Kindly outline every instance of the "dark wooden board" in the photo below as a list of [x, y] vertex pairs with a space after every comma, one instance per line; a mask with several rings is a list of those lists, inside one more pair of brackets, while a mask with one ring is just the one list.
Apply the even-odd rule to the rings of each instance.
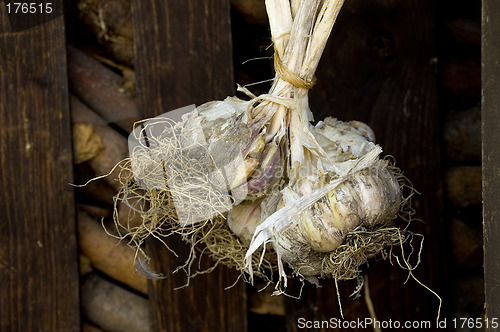
[[498, 280], [500, 273], [500, 263], [498, 255], [500, 251], [500, 242], [497, 238], [500, 234], [500, 226], [498, 217], [500, 213], [500, 179], [498, 175], [500, 171], [500, 134], [499, 130], [500, 116], [499, 110], [500, 104], [500, 65], [498, 61], [500, 54], [500, 2], [493, 0], [484, 0], [483, 4], [482, 35], [482, 59], [483, 63], [482, 82], [483, 89], [482, 94], [482, 115], [483, 191], [484, 245], [484, 259], [486, 303], [486, 313], [488, 318], [500, 318], [500, 284]]
[[180, 3], [173, 1], [134, 1], [132, 3], [134, 30], [135, 52], [137, 76], [137, 89], [140, 103], [150, 106], [141, 110], [145, 116], [153, 116], [191, 104], [199, 105], [215, 98], [222, 98], [233, 93], [235, 87], [233, 71], [231, 32], [228, 1], [201, 1], [191, 0]]
[[[195, 0], [179, 1], [133, 0], [132, 5], [134, 32], [138, 101], [141, 114], [145, 117], [152, 117], [191, 104], [199, 105], [210, 100], [221, 99], [234, 93], [234, 85], [229, 7], [229, 1], [212, 0], [208, 1]], [[155, 240], [149, 241], [147, 247], [152, 259], [153, 269], [166, 275], [167, 279], [152, 282], [150, 289], [150, 297], [153, 310], [154, 331], [243, 331], [247, 329], [245, 284], [241, 281], [229, 290], [223, 289], [233, 284], [237, 277], [237, 273], [224, 267], [219, 267], [210, 274], [197, 276], [191, 280], [189, 286], [179, 290], [174, 289], [186, 284], [186, 275], [182, 272], [171, 275], [175, 268], [184, 263], [188, 248], [179, 238], [169, 237], [166, 242], [182, 256], [176, 259], [162, 244]], [[206, 255], [201, 265], [206, 267], [213, 263]]]
[[[25, 30], [12, 31], [3, 2], [0, 6], [0, 125], [0, 213], [2, 217], [0, 224], [0, 284], [2, 288], [0, 299], [0, 331], [80, 331], [79, 282], [73, 187], [69, 185], [72, 181], [72, 157], [65, 47], [64, 18], [60, 17]], [[60, 2], [52, 2], [55, 7]]]
[[[410, 230], [424, 234], [425, 239], [421, 265], [415, 272], [417, 278], [438, 293], [444, 300], [443, 312], [446, 312], [447, 296], [447, 282], [445, 254], [447, 243], [446, 227], [442, 217], [442, 197], [439, 145], [436, 81], [437, 61], [434, 48], [434, 2], [430, 0], [396, 1], [375, 1], [351, 0], [345, 2], [317, 72], [317, 85], [310, 94], [311, 109], [318, 120], [330, 115], [345, 121], [360, 120], [370, 125], [374, 130], [378, 141], [384, 149], [384, 154], [394, 155], [398, 165], [421, 194], [413, 198], [413, 205], [417, 212], [415, 216], [425, 222], [414, 222]], [[397, 267], [393, 259], [393, 265], [385, 261], [370, 262], [369, 275], [371, 296], [378, 319], [386, 321], [390, 319], [402, 321], [430, 320], [435, 323], [438, 311], [438, 299], [412, 279], [404, 284], [408, 273]], [[322, 280], [322, 288], [306, 285], [301, 301], [290, 299], [288, 303], [288, 326], [296, 331], [298, 318], [326, 320], [340, 317], [334, 281]], [[363, 319], [370, 316], [362, 296], [359, 300], [349, 299], [349, 294], [356, 286], [355, 282], [339, 282], [340, 290], [345, 319], [350, 320]]]

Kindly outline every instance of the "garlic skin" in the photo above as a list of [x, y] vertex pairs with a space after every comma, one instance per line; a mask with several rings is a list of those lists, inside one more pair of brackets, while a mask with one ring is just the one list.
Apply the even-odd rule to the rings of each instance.
[[[280, 255], [283, 261], [287, 262], [293, 269], [297, 273], [304, 277], [320, 275], [329, 272], [322, 269], [321, 262], [325, 254], [333, 251], [342, 244], [347, 233], [354, 230], [360, 226], [370, 229], [385, 225], [395, 218], [401, 205], [401, 192], [398, 182], [386, 162], [379, 160], [372, 167], [358, 172], [293, 219], [284, 229], [275, 236], [274, 248]], [[290, 194], [291, 188], [284, 191], [284, 196], [291, 196], [295, 198], [290, 200], [284, 198], [283, 209], [299, 197], [297, 193]]]
[[222, 101], [212, 101], [192, 109], [188, 107], [170, 112], [155, 118], [147, 120], [137, 126], [129, 137], [129, 145], [132, 173], [137, 184], [142, 188], [169, 191], [175, 208], [176, 218], [181, 226], [192, 225], [228, 212], [232, 207], [247, 199], [255, 200], [264, 196], [270, 187], [277, 183], [283, 175], [275, 173], [283, 158], [279, 146], [272, 142], [265, 144], [265, 113], [251, 118], [249, 114], [256, 100], [245, 101], [234, 97], [229, 97]]
[[379, 160], [375, 166], [356, 175], [355, 179], [358, 190], [358, 194], [360, 198], [363, 223], [366, 226], [376, 227], [385, 224], [396, 216], [402, 203], [402, 197], [400, 185], [394, 174], [385, 161]]
[[247, 157], [234, 169], [234, 172], [231, 172], [231, 182], [228, 188], [233, 189], [243, 184], [246, 184], [247, 178], [252, 175], [259, 165], [259, 161], [257, 158]]
[[[291, 210], [299, 201], [326, 186], [330, 186], [337, 180], [338, 184], [317, 199], [308, 207], [289, 217], [281, 231], [275, 231], [273, 235], [273, 246], [281, 260], [289, 264], [296, 273], [307, 278], [329, 274], [322, 263], [325, 257], [342, 245], [347, 234], [359, 227], [370, 230], [387, 224], [396, 217], [402, 201], [400, 185], [387, 161], [379, 159], [380, 148], [372, 140], [374, 136], [370, 128], [365, 124], [358, 122], [345, 123], [332, 118], [328, 118], [310, 130], [325, 153], [317, 156], [305, 154], [305, 165], [296, 164], [296, 174], [306, 174], [301, 176], [296, 176], [281, 192], [282, 198], [275, 209]], [[364, 166], [356, 168], [362, 162]]]
[[240, 240], [243, 244], [249, 244], [257, 226], [262, 222], [261, 215], [261, 206], [260, 208], [261, 201], [256, 201], [258, 202], [242, 203], [233, 207], [229, 212], [227, 218], [228, 225], [232, 232], [237, 235]]
[[248, 179], [246, 184], [248, 192], [247, 199], [253, 199], [262, 198], [278, 185], [283, 176], [284, 162], [283, 155], [279, 146], [272, 142], [265, 145], [266, 146], [261, 155], [258, 168], [256, 169]]
[[[294, 232], [298, 242], [305, 244], [317, 251], [325, 252], [333, 250], [341, 244], [343, 240], [341, 232], [342, 228], [334, 226], [329, 222], [334, 220], [332, 212], [327, 206], [328, 204], [324, 198], [310, 208], [305, 210], [300, 214], [294, 217], [292, 222], [295, 226]], [[284, 206], [294, 203], [300, 196], [290, 188], [283, 189], [283, 198]]]

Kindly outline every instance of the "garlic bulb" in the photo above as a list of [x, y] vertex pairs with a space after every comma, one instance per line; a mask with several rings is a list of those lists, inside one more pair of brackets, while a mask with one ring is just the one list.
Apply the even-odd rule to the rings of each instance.
[[[290, 182], [281, 192], [281, 199], [272, 215], [282, 214], [274, 219], [270, 218], [256, 228], [249, 252], [271, 240], [280, 259], [289, 264], [295, 272], [306, 278], [330, 273], [323, 265], [324, 258], [343, 243], [347, 234], [359, 227], [374, 230], [389, 223], [398, 213], [401, 203], [401, 188], [387, 161], [378, 159], [381, 149], [373, 142], [374, 136], [368, 125], [358, 122], [345, 123], [332, 118], [328, 118], [316, 126], [309, 129], [324, 152], [316, 157], [308, 156], [309, 169], [300, 171], [307, 171], [308, 177], [298, 177], [294, 182]], [[303, 208], [297, 208], [297, 203], [308, 202]]]
[[248, 179], [246, 184], [248, 191], [247, 199], [253, 199], [262, 197], [274, 188], [283, 177], [284, 163], [280, 147], [273, 142], [265, 144], [267, 145], [261, 155], [259, 162], [259, 166]]
[[175, 206], [175, 217], [182, 226], [191, 225], [224, 214], [243, 200], [260, 198], [278, 181], [281, 175], [276, 173], [283, 161], [279, 146], [273, 142], [265, 143], [266, 120], [271, 116], [264, 112], [250, 118], [251, 105], [257, 100], [244, 101], [230, 96], [222, 101], [215, 101], [204, 104], [194, 109], [177, 110], [144, 122], [133, 131], [129, 138], [132, 171], [135, 181], [140, 187], [150, 190], [156, 189], [168, 191]]
[[[358, 172], [352, 175], [341, 184], [301, 213], [291, 219], [290, 223], [275, 238], [274, 247], [280, 254], [283, 261], [287, 262], [299, 274], [305, 277], [324, 274], [329, 272], [321, 268], [322, 254], [333, 251], [343, 243], [346, 234], [360, 226], [373, 230], [388, 223], [395, 218], [399, 210], [401, 202], [401, 193], [398, 182], [386, 162], [379, 160], [369, 168]], [[284, 208], [298, 199], [297, 194], [290, 189], [283, 192]], [[289, 200], [286, 196], [294, 198]]]

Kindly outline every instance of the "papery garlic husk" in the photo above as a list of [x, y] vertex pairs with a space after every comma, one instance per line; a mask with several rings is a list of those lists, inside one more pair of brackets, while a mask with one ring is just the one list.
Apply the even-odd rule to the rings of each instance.
[[271, 116], [264, 112], [250, 119], [251, 106], [260, 100], [244, 101], [234, 97], [229, 97], [222, 101], [214, 101], [202, 105], [173, 119], [167, 114], [144, 122], [134, 130], [129, 141], [132, 170], [136, 183], [147, 190], [160, 190], [168, 192], [175, 207], [176, 215], [172, 217], [185, 227], [223, 214], [244, 200], [261, 198], [270, 186], [275, 184], [283, 174], [277, 174], [278, 165], [282, 165], [282, 157], [279, 146], [272, 142], [265, 143], [265, 118]]
[[[374, 136], [369, 126], [360, 122], [345, 123], [332, 118], [327, 118], [315, 126], [296, 127], [297, 130], [309, 130], [322, 150], [315, 155], [304, 152], [304, 164], [298, 162], [290, 173], [293, 178], [280, 193], [280, 199], [271, 215], [256, 228], [247, 256], [266, 243], [271, 242], [280, 260], [288, 264], [295, 273], [315, 283], [315, 276], [336, 276], [343, 275], [339, 263], [329, 257], [344, 244], [347, 236], [357, 229], [363, 229], [376, 234], [377, 229], [387, 226], [397, 216], [402, 202], [401, 189], [397, 178], [388, 162], [379, 158], [382, 149], [373, 142]], [[281, 278], [285, 276], [283, 268], [279, 266]], [[355, 268], [366, 261], [355, 262]], [[379, 248], [385, 246], [381, 241]]]
[[228, 214], [227, 219], [228, 226], [233, 233], [240, 239], [242, 243], [248, 245], [251, 241], [253, 235], [257, 226], [262, 222], [261, 215], [261, 201], [254, 202], [245, 202], [238, 205], [234, 207], [230, 210]]
[[[280, 253], [282, 259], [290, 265], [295, 273], [305, 277], [330, 274], [322, 263], [325, 256], [340, 246], [348, 233], [361, 226], [373, 230], [378, 226], [386, 225], [397, 216], [401, 202], [401, 191], [397, 180], [385, 161], [379, 159], [374, 165], [353, 175], [310, 207], [294, 218], [287, 227], [275, 236], [274, 249]], [[284, 196], [293, 196], [290, 201], [284, 198], [285, 203], [284, 208], [298, 198], [296, 193], [291, 194], [292, 190], [284, 191]]]
[[283, 153], [280, 146], [271, 141], [272, 142], [267, 143], [265, 148], [260, 157], [258, 168], [254, 171], [245, 184], [247, 188], [248, 192], [246, 199], [254, 200], [258, 198], [261, 198], [268, 194], [273, 190], [277, 190], [281, 180], [283, 179], [285, 171]]

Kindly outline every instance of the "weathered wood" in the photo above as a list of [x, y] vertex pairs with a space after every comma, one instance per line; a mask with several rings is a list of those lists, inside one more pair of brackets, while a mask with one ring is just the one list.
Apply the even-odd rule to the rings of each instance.
[[248, 23], [266, 26], [270, 25], [269, 24], [264, 0], [231, 0], [230, 2], [232, 8], [242, 15]]
[[[215, 98], [224, 98], [234, 92], [233, 66], [231, 52], [231, 34], [228, 1], [185, 1], [181, 4], [169, 1], [151, 1], [132, 1], [133, 13], [138, 102], [140, 103], [142, 115], [154, 116], [191, 104], [199, 105]], [[150, 97], [154, 100], [144, 100]], [[144, 108], [145, 104], [152, 106]]]
[[79, 271], [81, 276], [87, 275], [93, 272], [92, 264], [89, 258], [86, 256], [82, 254], [80, 254], [79, 257]]
[[[75, 167], [75, 183], [82, 184], [97, 176], [108, 174], [117, 163], [128, 155], [127, 139], [107, 124], [109, 123], [74, 96], [70, 96], [71, 117], [73, 125], [82, 124], [88, 124], [92, 125], [95, 132], [99, 137], [103, 147], [97, 156], [85, 163]], [[76, 192], [89, 198], [96, 202], [102, 203], [106, 205], [112, 205], [113, 201], [113, 197], [119, 189], [119, 183], [116, 179], [119, 171], [118, 169], [103, 179], [89, 182], [86, 186], [77, 188]]]
[[454, 41], [462, 45], [473, 47], [479, 49], [481, 45], [481, 22], [478, 20], [467, 19], [461, 18], [457, 18], [447, 22], [446, 27]]
[[[498, 110], [500, 106], [500, 65], [498, 61], [500, 54], [500, 2], [493, 0], [484, 0], [482, 11], [483, 15], [482, 24], [482, 43], [483, 67], [482, 84], [483, 88], [482, 99], [482, 131], [483, 171], [483, 207], [484, 229], [484, 256], [486, 305], [486, 313], [488, 318], [500, 318], [500, 284], [498, 280], [500, 273], [500, 262], [497, 257], [500, 250], [500, 224], [497, 219], [500, 214], [500, 179], [498, 175], [500, 171], [500, 134], [498, 130], [498, 123], [500, 123], [500, 114]], [[496, 330], [491, 327], [491, 331]]]
[[78, 215], [78, 222], [79, 244], [81, 252], [91, 260], [93, 266], [110, 277], [142, 293], [147, 294], [147, 279], [136, 272], [134, 265], [134, 250], [118, 240], [106, 234], [101, 224], [81, 211]]
[[[80, 317], [78, 275], [78, 254], [76, 241], [73, 188], [68, 184], [72, 182], [72, 159], [64, 30], [64, 18], [60, 17], [25, 30], [13, 32], [9, 24], [6, 8], [2, 3], [0, 7], [0, 122], [2, 126], [0, 133], [0, 211], [2, 218], [0, 225], [0, 284], [2, 288], [0, 299], [0, 331], [80, 331]], [[60, 11], [62, 3], [55, 1], [52, 6], [60, 6], [53, 9]]]
[[[116, 193], [116, 189], [111, 186], [108, 182], [103, 179], [95, 181], [92, 181], [82, 187], [75, 188], [75, 193], [78, 199], [79, 203], [86, 204], [97, 204], [102, 207], [107, 206], [112, 206], [113, 202], [113, 197]], [[97, 175], [87, 162], [81, 164], [75, 165], [75, 169], [74, 176], [75, 178], [73, 183], [80, 184], [84, 184]]]
[[150, 308], [146, 299], [104, 279], [95, 275], [91, 275], [83, 284], [82, 289], [82, 309], [83, 313], [89, 320], [105, 330], [111, 332], [126, 332], [130, 331], [139, 332], [151, 332]]
[[264, 289], [261, 289], [267, 285], [261, 283], [260, 285], [256, 285], [249, 290], [248, 301], [248, 308], [249, 312], [261, 315], [273, 315], [284, 316], [285, 314], [284, 296], [274, 296], [271, 294], [275, 291], [273, 286], [269, 286]]
[[477, 56], [467, 56], [453, 57], [444, 61], [441, 67], [441, 83], [443, 90], [446, 95], [462, 102], [463, 103], [469, 100], [477, 100], [480, 98], [481, 90], [481, 63], [479, 55]]
[[[459, 295], [456, 300], [454, 312], [456, 312], [456, 317], [469, 317], [479, 319], [484, 322], [484, 305], [485, 301], [484, 296], [484, 278], [481, 276], [463, 274], [465, 275], [458, 275], [454, 278], [455, 283], [454, 292]], [[493, 330], [498, 330], [498, 328], [494, 328]]]
[[93, 325], [91, 325], [87, 323], [83, 323], [82, 326], [82, 332], [104, 332], [104, 331], [97, 327]]
[[[310, 105], [317, 121], [329, 115], [344, 120], [361, 120], [372, 127], [385, 153], [395, 156], [398, 165], [421, 194], [413, 197], [413, 205], [417, 212], [414, 217], [426, 221], [412, 223], [411, 230], [425, 235], [422, 263], [414, 273], [418, 279], [435, 291], [447, 302], [445, 244], [443, 238], [445, 226], [442, 217], [442, 192], [439, 163], [440, 162], [436, 89], [436, 65], [434, 48], [434, 2], [430, 0], [396, 1], [373, 1], [353, 0], [346, 2], [333, 30], [331, 39], [317, 71], [317, 85], [312, 89]], [[370, 262], [369, 272], [371, 296], [378, 319], [416, 320], [421, 319], [435, 322], [438, 311], [438, 299], [412, 279], [404, 284], [408, 272], [386, 261]], [[306, 284], [301, 301], [288, 300], [289, 327], [297, 331], [297, 319], [302, 317], [309, 319], [328, 319], [340, 316], [334, 282], [323, 280], [321, 289]], [[355, 284], [339, 282], [344, 318], [354, 320], [360, 317], [369, 317], [365, 302], [349, 298], [349, 291], [354, 289]]]
[[93, 125], [86, 123], [78, 123], [73, 125], [72, 129], [73, 131], [73, 155], [75, 164], [79, 164], [92, 159], [96, 157], [102, 151], [103, 147], [101, 138], [94, 130]]
[[[133, 0], [132, 5], [136, 59], [137, 91], [139, 109], [144, 117], [152, 117], [191, 104], [199, 105], [210, 100], [221, 99], [234, 92], [234, 84], [231, 48], [231, 34], [229, 10], [229, 1], [203, 1], [199, 0], [179, 1]], [[150, 290], [150, 297], [153, 308], [153, 324], [156, 331], [243, 331], [247, 329], [245, 285], [241, 282], [236, 283], [229, 291], [224, 289], [233, 284], [237, 277], [237, 273], [224, 267], [219, 267], [209, 274], [198, 276], [191, 280], [188, 287], [176, 290], [176, 288], [186, 284], [186, 276], [182, 271], [172, 275], [177, 266], [182, 265], [186, 258], [188, 248], [178, 237], [169, 237], [166, 242], [179, 253], [181, 257], [177, 258], [156, 240], [148, 241], [147, 247], [152, 259], [152, 270], [166, 274], [167, 279], [154, 281]], [[204, 256], [201, 264], [203, 268], [213, 264], [208, 256]]]

